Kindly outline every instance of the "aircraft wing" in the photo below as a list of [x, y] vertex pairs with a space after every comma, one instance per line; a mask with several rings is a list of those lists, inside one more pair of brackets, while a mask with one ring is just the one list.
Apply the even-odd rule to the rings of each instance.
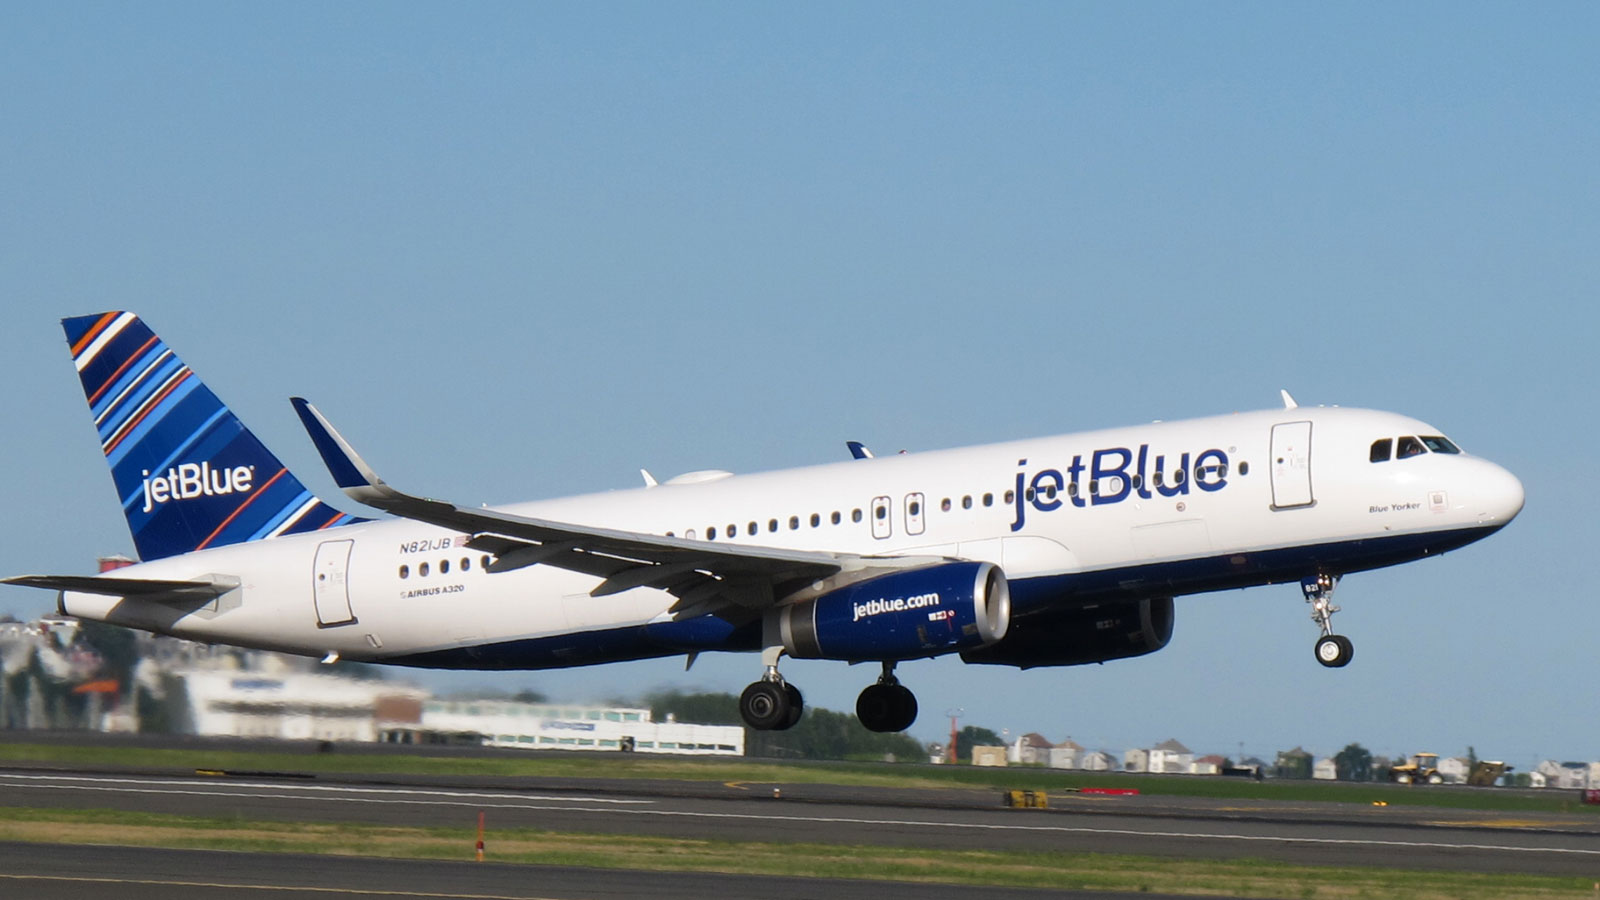
[[314, 406], [302, 398], [290, 399], [339, 487], [352, 499], [401, 517], [472, 534], [467, 547], [496, 555], [488, 570], [501, 572], [539, 563], [604, 578], [590, 595], [600, 597], [637, 587], [662, 588], [678, 598], [671, 611], [679, 619], [710, 613], [743, 620], [813, 582], [834, 580], [840, 584], [941, 561], [936, 557], [878, 557], [708, 542], [550, 521], [483, 508], [464, 508], [448, 502], [403, 493], [385, 483]]

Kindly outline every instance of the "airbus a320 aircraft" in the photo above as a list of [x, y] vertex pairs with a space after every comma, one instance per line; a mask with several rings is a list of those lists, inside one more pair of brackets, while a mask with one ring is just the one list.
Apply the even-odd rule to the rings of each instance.
[[384, 483], [310, 403], [292, 401], [335, 480], [350, 498], [396, 517], [377, 521], [339, 512], [312, 495], [135, 314], [113, 311], [62, 322], [141, 563], [103, 576], [20, 576], [6, 582], [58, 590], [61, 613], [193, 639], [338, 659], [438, 668], [543, 669], [714, 651], [759, 651], [764, 672], [741, 696], [741, 714], [754, 729], [790, 728], [801, 716], [802, 695], [778, 673], [781, 656], [881, 663], [883, 673], [858, 698], [858, 718], [873, 731], [903, 731], [916, 719], [916, 699], [893, 675], [897, 662], [955, 653], [968, 663], [1029, 667], [1078, 665], [1161, 650], [1171, 636], [1176, 595], [1298, 581], [1319, 629], [1315, 658], [1333, 668], [1351, 661], [1351, 641], [1333, 632], [1331, 595], [1341, 576], [1447, 552], [1492, 534], [1520, 513], [1524, 488], [1507, 470], [1463, 452], [1435, 427], [1399, 414], [1356, 409], [1298, 407], [1286, 392], [1280, 409], [887, 457], [860, 451], [834, 464], [749, 475], [704, 470], [636, 489], [495, 508], [469, 508], [403, 493]]

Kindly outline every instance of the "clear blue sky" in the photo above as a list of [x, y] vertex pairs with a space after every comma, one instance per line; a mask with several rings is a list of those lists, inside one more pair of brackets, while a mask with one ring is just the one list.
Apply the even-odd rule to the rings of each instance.
[[[395, 484], [466, 502], [506, 502], [636, 485], [641, 465], [662, 477], [696, 468], [758, 470], [840, 459], [850, 437], [885, 451], [942, 447], [1274, 405], [1283, 386], [1304, 402], [1387, 408], [1418, 416], [1523, 478], [1529, 504], [1511, 529], [1445, 558], [1345, 579], [1338, 625], [1358, 647], [1348, 670], [1324, 671], [1310, 655], [1315, 630], [1294, 585], [1182, 599], [1173, 644], [1158, 655], [1096, 667], [1019, 672], [942, 660], [902, 666], [925, 711], [913, 733], [938, 738], [944, 709], [964, 707], [967, 722], [1116, 750], [1176, 737], [1200, 752], [1334, 751], [1355, 740], [1380, 753], [1466, 750], [1528, 766], [1538, 757], [1596, 759], [1595, 518], [1589, 498], [1600, 268], [1600, 8], [1593, 4], [1447, 4], [308, 4], [10, 4], [0, 16], [0, 349], [6, 380], [0, 572], [86, 571], [96, 554], [131, 551], [56, 320], [115, 307], [137, 310], [318, 491], [337, 498], [285, 398], [311, 396]], [[719, 656], [682, 675], [681, 659], [550, 673], [463, 676], [433, 683], [532, 686], [571, 700], [634, 694], [666, 684], [735, 691], [759, 673], [755, 657]], [[787, 662], [811, 702], [847, 710], [876, 667]], [[5, 588], [0, 612], [43, 613], [48, 594]]]

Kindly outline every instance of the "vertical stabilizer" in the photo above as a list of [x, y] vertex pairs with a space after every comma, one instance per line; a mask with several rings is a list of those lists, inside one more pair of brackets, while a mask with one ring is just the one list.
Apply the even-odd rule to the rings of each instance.
[[147, 561], [201, 549], [326, 528], [357, 520], [319, 501], [137, 316], [128, 312], [116, 311], [62, 320], [63, 327], [139, 557]]

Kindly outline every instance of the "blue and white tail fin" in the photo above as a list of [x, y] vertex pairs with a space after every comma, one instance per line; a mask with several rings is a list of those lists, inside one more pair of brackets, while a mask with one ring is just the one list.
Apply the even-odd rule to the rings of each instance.
[[140, 559], [147, 561], [197, 550], [287, 534], [318, 530], [359, 521], [319, 501], [137, 316], [127, 311], [63, 319], [63, 327]]

